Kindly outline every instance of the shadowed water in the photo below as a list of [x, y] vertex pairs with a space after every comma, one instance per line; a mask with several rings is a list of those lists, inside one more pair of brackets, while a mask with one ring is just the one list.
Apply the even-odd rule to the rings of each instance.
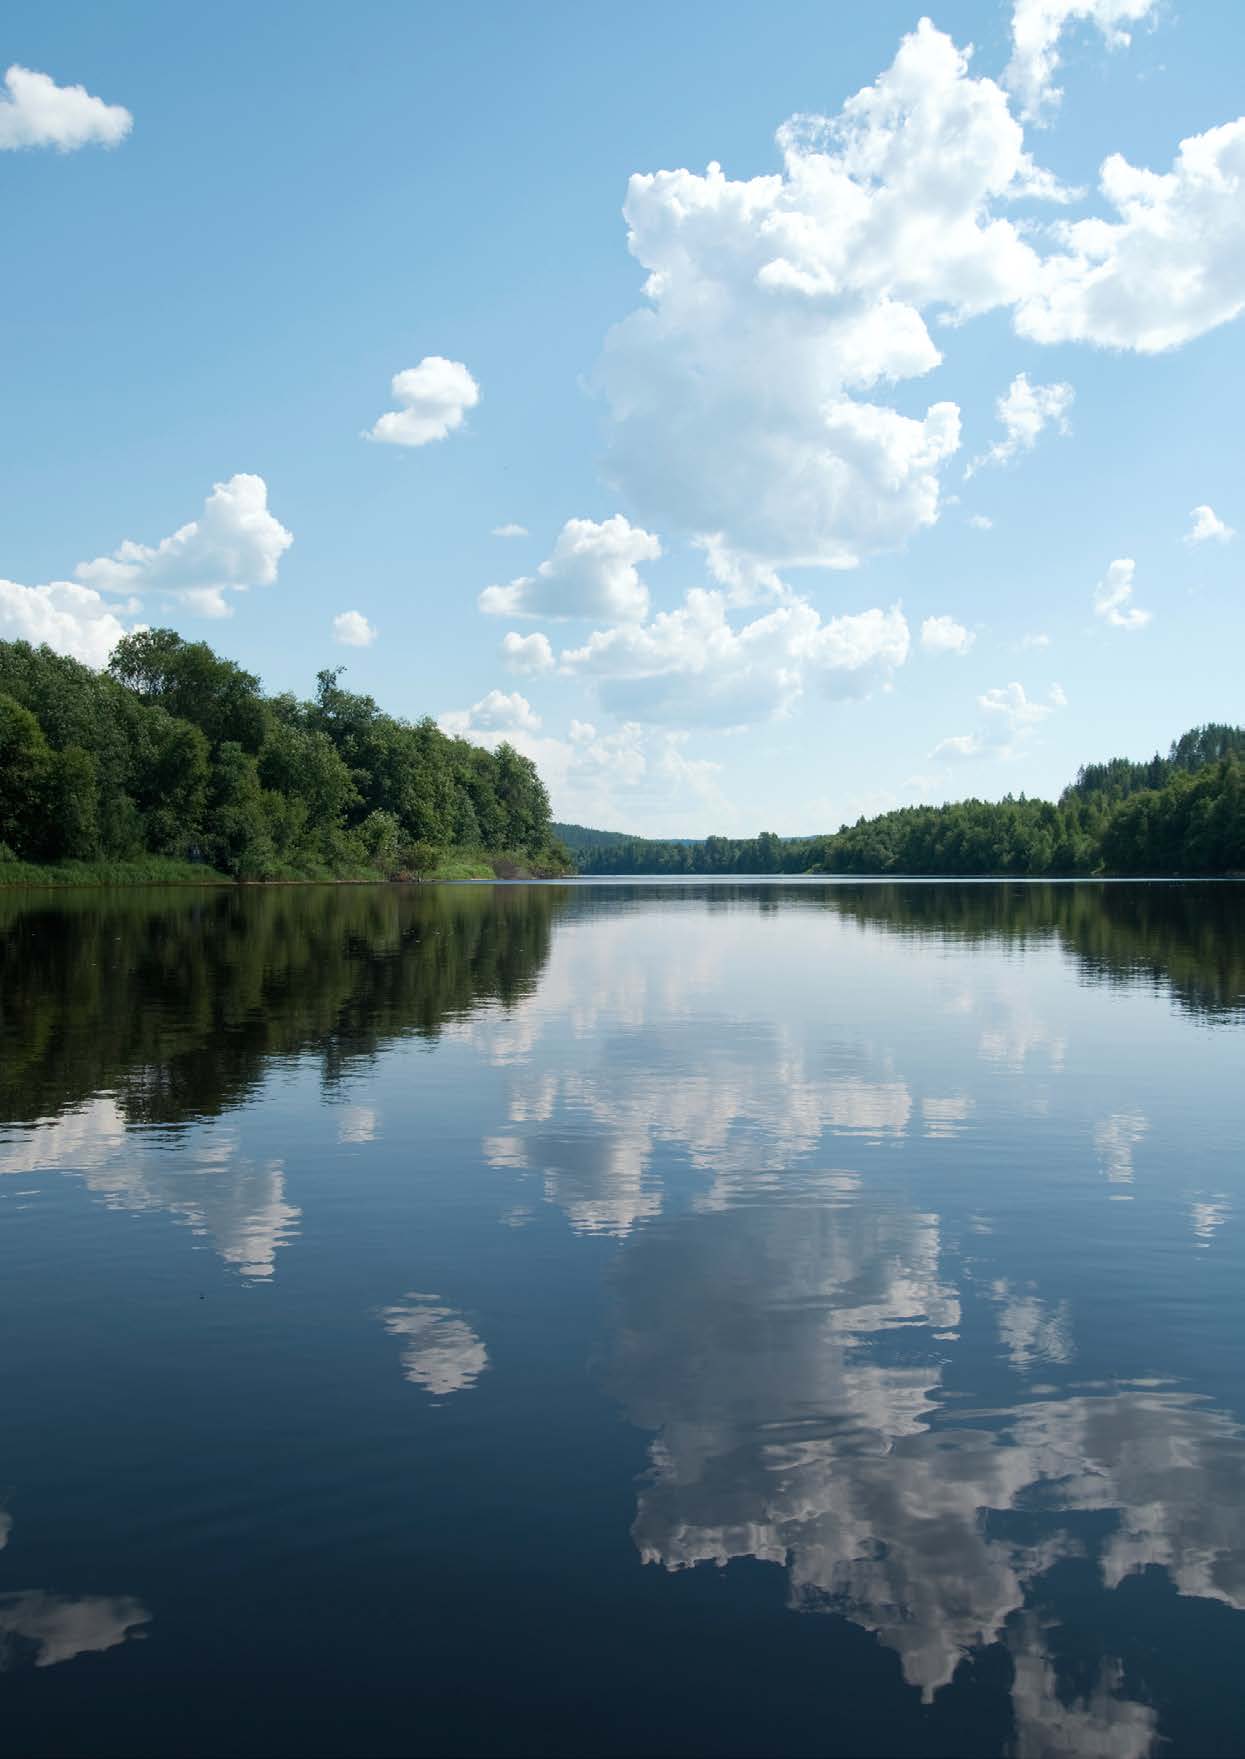
[[1200, 1756], [1245, 1750], [1239, 1659], [1245, 1634], [1245, 890], [1223, 886], [727, 883], [0, 894], [0, 1747], [18, 1754], [539, 1754]]

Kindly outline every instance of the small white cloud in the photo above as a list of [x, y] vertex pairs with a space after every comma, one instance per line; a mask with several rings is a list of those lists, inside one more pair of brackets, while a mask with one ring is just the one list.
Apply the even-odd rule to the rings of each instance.
[[1186, 543], [1194, 544], [1212, 540], [1222, 543], [1229, 542], [1236, 532], [1216, 515], [1210, 505], [1202, 504], [1192, 509], [1190, 515], [1193, 523], [1185, 539]]
[[416, 367], [396, 373], [391, 383], [392, 396], [403, 407], [383, 414], [365, 436], [378, 442], [417, 447], [442, 439], [462, 425], [467, 411], [475, 407], [480, 399], [479, 386], [465, 365], [440, 356], [427, 356]]
[[585, 617], [641, 622], [648, 613], [649, 595], [636, 564], [661, 557], [659, 539], [618, 514], [602, 522], [572, 517], [562, 528], [551, 556], [539, 566], [535, 575], [520, 577], [505, 585], [488, 586], [479, 596], [479, 609], [493, 615], [544, 616], [556, 619]]
[[1010, 731], [1015, 732], [1034, 725], [1050, 715], [1053, 708], [1029, 699], [1022, 685], [1017, 681], [1004, 686], [992, 688], [978, 698], [978, 705], [985, 713], [1002, 717]]
[[412, 1292], [399, 1303], [381, 1310], [380, 1318], [387, 1332], [402, 1342], [402, 1360], [405, 1379], [440, 1397], [471, 1388], [489, 1365], [486, 1345], [462, 1316], [449, 1306], [440, 1305], [437, 1295]]
[[0, 151], [49, 146], [66, 153], [92, 143], [110, 147], [118, 145], [131, 131], [133, 117], [123, 106], [109, 104], [87, 93], [81, 85], [60, 87], [48, 75], [14, 64], [9, 67], [4, 78], [5, 95], [0, 95]]
[[32, 587], [0, 579], [0, 640], [24, 640], [36, 646], [45, 643], [53, 649], [98, 669], [105, 665], [115, 645], [128, 631], [115, 613], [124, 607], [109, 605], [97, 591], [77, 583], [63, 581]]
[[365, 647], [370, 645], [376, 640], [378, 632], [365, 616], [356, 610], [351, 610], [339, 614], [333, 618], [333, 630], [334, 640], [341, 645], [356, 647]]
[[1130, 604], [1134, 584], [1135, 560], [1126, 557], [1112, 561], [1104, 578], [1094, 590], [1094, 613], [1114, 627], [1130, 630], [1140, 629], [1151, 620], [1152, 613]]
[[1066, 416], [1075, 395], [1072, 386], [1063, 382], [1031, 385], [1025, 373], [1020, 373], [1013, 380], [1005, 393], [995, 401], [996, 414], [1005, 430], [1005, 437], [971, 462], [964, 473], [967, 479], [983, 466], [1008, 464], [1022, 452], [1032, 450], [1045, 427], [1052, 423], [1059, 433], [1066, 435], [1070, 430]]
[[242, 473], [214, 486], [201, 515], [152, 547], [126, 538], [112, 555], [79, 564], [74, 573], [80, 582], [100, 591], [129, 594], [160, 590], [172, 592], [202, 614], [217, 616], [229, 614], [222, 593], [275, 582], [280, 559], [294, 539], [267, 508], [267, 485], [261, 476]]
[[538, 632], [525, 636], [511, 630], [503, 639], [501, 650], [503, 660], [508, 670], [517, 675], [535, 675], [552, 670], [555, 663], [552, 648], [547, 636]]
[[975, 634], [949, 616], [926, 617], [921, 626], [921, 644], [924, 649], [934, 654], [953, 653], [963, 656], [968, 653], [975, 641]]
[[537, 732], [542, 724], [541, 717], [535, 713], [527, 699], [517, 691], [509, 694], [494, 689], [467, 710], [447, 712], [440, 717], [439, 725], [448, 733], [458, 735], [481, 733]]
[[1015, 756], [1037, 727], [1057, 709], [1067, 705], [1067, 697], [1060, 685], [1050, 687], [1048, 704], [1031, 699], [1020, 682], [1014, 681], [1004, 686], [991, 688], [977, 698], [977, 704], [986, 721], [983, 732], [952, 736], [941, 741], [930, 755], [944, 759], [963, 760], [986, 756], [1005, 759]]
[[525, 537], [529, 535], [528, 528], [516, 522], [508, 522], [493, 528], [491, 535], [505, 539]]
[[936, 745], [931, 754], [935, 758], [962, 760], [981, 755], [985, 748], [982, 741], [977, 735], [965, 734], [945, 738]]
[[979, 530], [986, 531], [993, 529], [993, 521], [990, 517], [983, 514], [973, 514], [968, 517], [967, 523], [972, 527]]
[[1023, 118], [1036, 121], [1059, 104], [1062, 94], [1052, 81], [1059, 64], [1059, 39], [1070, 22], [1083, 20], [1095, 26], [1111, 49], [1127, 47], [1131, 40], [1129, 28], [1153, 13], [1157, 0], [1015, 0], [1012, 22], [1013, 52], [1002, 81], [1015, 96]]
[[1040, 649], [1049, 647], [1052, 643], [1049, 635], [1043, 632], [1028, 632], [1022, 639], [1021, 646], [1025, 649]]

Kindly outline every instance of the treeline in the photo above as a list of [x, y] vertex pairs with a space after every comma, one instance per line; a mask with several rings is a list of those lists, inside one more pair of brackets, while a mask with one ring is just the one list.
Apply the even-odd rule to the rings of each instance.
[[818, 870], [826, 839], [785, 839], [764, 831], [757, 837], [743, 840], [713, 835], [700, 842], [672, 842], [622, 838], [617, 843], [569, 845], [582, 874], [621, 875], [665, 875], [796, 874]]
[[1167, 752], [1143, 763], [1124, 759], [1084, 767], [1057, 802], [1008, 796], [997, 803], [973, 799], [942, 806], [913, 806], [865, 819], [824, 837], [781, 839], [768, 832], [750, 840], [712, 837], [695, 844], [632, 841], [618, 846], [590, 846], [578, 855], [580, 872], [600, 874], [753, 874], [817, 872], [875, 874], [1070, 876], [1143, 873], [1204, 875], [1245, 873], [1245, 729], [1213, 724], [1187, 732]]
[[237, 879], [320, 878], [430, 873], [453, 851], [499, 856], [499, 868], [565, 870], [566, 856], [551, 836], [548, 795], [533, 763], [505, 743], [493, 753], [442, 732], [430, 718], [411, 723], [382, 712], [373, 698], [343, 689], [338, 669], [319, 672], [314, 699], [264, 695], [258, 678], [201, 642], [189, 643], [169, 629], [136, 632], [120, 641], [103, 673], [25, 642], [0, 643], [0, 877], [5, 863], [124, 862], [159, 856], [198, 863]]

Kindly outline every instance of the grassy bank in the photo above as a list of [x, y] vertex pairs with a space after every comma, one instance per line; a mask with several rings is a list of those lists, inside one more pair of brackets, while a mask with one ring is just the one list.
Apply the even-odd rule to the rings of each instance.
[[64, 887], [162, 885], [233, 885], [236, 881], [203, 864], [155, 856], [144, 856], [131, 860], [64, 861], [47, 863], [35, 863], [12, 860], [0, 860], [0, 887], [47, 886]]
[[474, 880], [552, 878], [571, 871], [554, 862], [534, 862], [527, 855], [469, 850], [445, 850], [426, 870], [389, 872], [362, 866], [345, 871], [293, 870], [278, 872], [256, 881], [239, 881], [206, 865], [157, 856], [144, 856], [131, 860], [66, 861], [43, 864], [0, 859], [0, 887], [113, 887], [166, 885], [229, 886], [240, 884], [361, 884], [394, 881], [440, 882]]

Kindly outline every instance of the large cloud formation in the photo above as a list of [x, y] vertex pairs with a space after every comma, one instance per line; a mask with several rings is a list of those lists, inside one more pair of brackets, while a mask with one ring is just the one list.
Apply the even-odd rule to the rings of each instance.
[[[1245, 304], [1245, 118], [1182, 142], [1172, 171], [1158, 175], [1112, 155], [1101, 169], [1101, 192], [1119, 217], [1040, 226], [1008, 206], [1020, 197], [1062, 202], [1072, 195], [1033, 163], [1002, 85], [969, 74], [969, 55], [924, 19], [877, 81], [850, 98], [836, 117], [794, 117], [778, 131], [783, 171], [735, 182], [715, 163], [702, 175], [683, 169], [632, 176], [624, 205], [630, 248], [647, 273], [644, 304], [609, 333], [597, 375], [610, 409], [609, 470], [645, 520], [699, 538], [723, 564], [847, 566], [904, 541], [939, 516], [939, 469], [959, 445], [959, 409], [951, 400], [931, 399], [923, 414], [904, 413], [882, 400], [881, 388], [928, 374], [942, 361], [926, 318], [954, 324], [995, 309], [1010, 309], [1017, 332], [1039, 342], [1083, 341], [1147, 353], [1173, 347], [1233, 317]], [[1091, 16], [1111, 34], [1136, 8], [1041, 6], [1044, 67], [1069, 16]]]
[[89, 144], [116, 146], [129, 134], [134, 119], [124, 106], [111, 105], [88, 93], [81, 85], [59, 87], [49, 75], [13, 63], [4, 75], [4, 92], [0, 96], [0, 151], [49, 146], [65, 153]]
[[676, 727], [749, 725], [783, 712], [810, 683], [831, 698], [862, 696], [884, 682], [907, 660], [911, 634], [898, 606], [825, 619], [806, 601], [799, 598], [735, 629], [729, 621], [723, 593], [693, 588], [676, 610], [657, 614], [647, 625], [621, 625], [594, 632], [584, 645], [561, 654], [562, 670], [593, 680], [605, 709], [626, 719]]

